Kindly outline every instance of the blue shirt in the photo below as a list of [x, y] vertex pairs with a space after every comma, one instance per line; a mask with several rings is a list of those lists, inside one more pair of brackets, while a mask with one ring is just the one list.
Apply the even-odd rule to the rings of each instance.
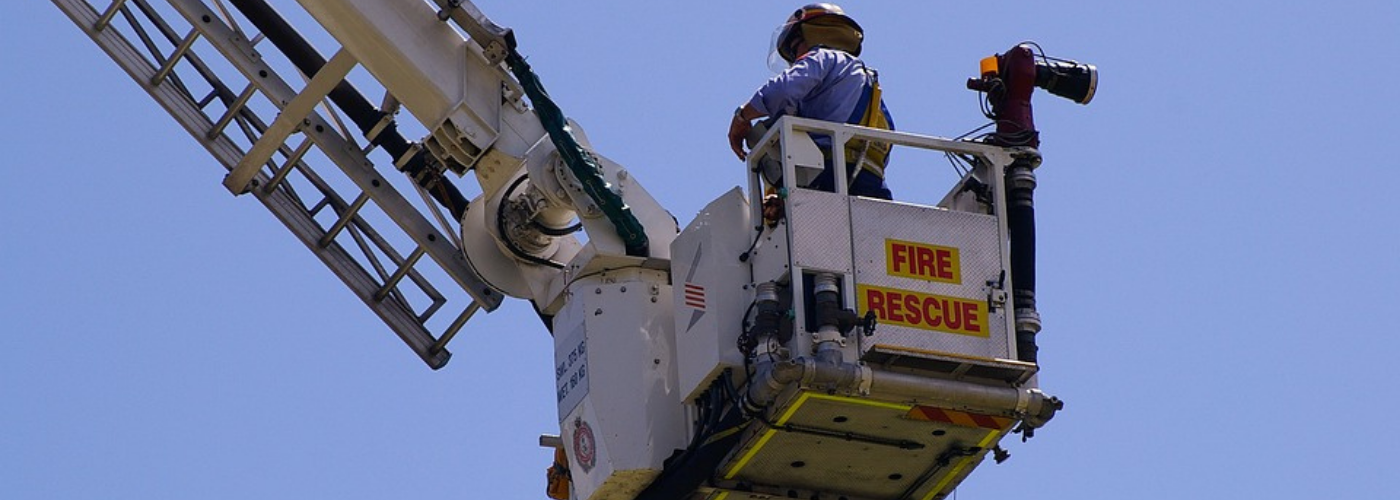
[[840, 123], [850, 123], [871, 77], [860, 60], [848, 53], [823, 47], [815, 47], [805, 54], [784, 71], [767, 81], [750, 99], [749, 105], [772, 118], [788, 115]]
[[[872, 76], [858, 58], [846, 52], [822, 47], [814, 47], [781, 73], [768, 80], [750, 99], [749, 104], [757, 110], [773, 118], [789, 115], [839, 123], [858, 123], [861, 117], [856, 112]], [[882, 179], [873, 175], [861, 175], [851, 187], [851, 194], [890, 199], [890, 194]], [[832, 170], [829, 165], [811, 187], [826, 190], [832, 190]], [[814, 134], [812, 138], [818, 147], [829, 153], [832, 141], [831, 136]], [[894, 123], [882, 101], [879, 105], [892, 130]], [[848, 165], [847, 172], [852, 172], [853, 165]]]

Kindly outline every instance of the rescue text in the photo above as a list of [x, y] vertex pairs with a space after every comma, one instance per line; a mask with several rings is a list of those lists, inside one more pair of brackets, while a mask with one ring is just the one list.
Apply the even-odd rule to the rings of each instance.
[[867, 311], [873, 311], [881, 323], [900, 325], [914, 328], [980, 337], [990, 337], [986, 324], [986, 305], [982, 302], [962, 298], [943, 296], [889, 288], [862, 285], [857, 288], [859, 313], [863, 315]]

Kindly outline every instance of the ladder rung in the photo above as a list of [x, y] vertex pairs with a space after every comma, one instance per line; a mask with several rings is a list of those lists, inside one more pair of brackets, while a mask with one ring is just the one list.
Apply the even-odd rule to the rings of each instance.
[[446, 302], [444, 298], [438, 297], [433, 300], [431, 305], [422, 312], [417, 317], [420, 323], [426, 323], [441, 307]]
[[256, 87], [250, 83], [228, 107], [224, 114], [214, 125], [206, 135], [206, 138], [211, 139], [217, 138], [223, 131], [233, 120], [244, 107], [256, 91]]
[[323, 209], [330, 204], [330, 195], [325, 196], [317, 203], [308, 210], [308, 214], [314, 217]]
[[152, 86], [159, 86], [170, 73], [176, 65], [192, 47], [200, 33], [196, 30], [192, 29], [180, 43], [172, 54], [152, 78], [150, 82]]
[[346, 210], [331, 228], [319, 241], [321, 247], [328, 246], [333, 239], [353, 220], [357, 213], [370, 198], [369, 192], [362, 192]]
[[308, 137], [302, 142], [288, 159], [263, 188], [264, 192], [270, 193], [285, 179], [301, 160], [313, 144], [312, 140]]
[[98, 32], [102, 31], [109, 25], [111, 21], [123, 6], [126, 0], [115, 0], [101, 16], [95, 24], [93, 29]]
[[415, 264], [425, 253], [425, 249], [419, 245], [399, 267], [393, 275], [388, 278], [382, 287], [376, 291], [374, 297], [376, 301], [383, 300], [412, 269]]
[[212, 90], [203, 98], [197, 103], [197, 107], [200, 109], [207, 107], [212, 101], [218, 97], [219, 93], [218, 89]]
[[465, 324], [480, 308], [480, 304], [476, 301], [473, 301], [464, 311], [448, 328], [429, 350], [429, 352], [434, 354], [444, 350], [446, 346]]

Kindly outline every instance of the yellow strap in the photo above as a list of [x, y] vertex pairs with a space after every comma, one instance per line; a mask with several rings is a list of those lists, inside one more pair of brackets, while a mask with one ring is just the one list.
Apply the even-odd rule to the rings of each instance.
[[[853, 141], [846, 146], [846, 156], [849, 161], [859, 161], [861, 168], [883, 178], [885, 165], [892, 146], [888, 143], [860, 141]], [[864, 113], [858, 125], [885, 130], [889, 130], [890, 126], [881, 108], [882, 92], [878, 82], [878, 78], [872, 75], [872, 91]]]

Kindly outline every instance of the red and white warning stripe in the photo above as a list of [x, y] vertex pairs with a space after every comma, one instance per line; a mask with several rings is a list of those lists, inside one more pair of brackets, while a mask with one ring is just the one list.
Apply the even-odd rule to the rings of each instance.
[[684, 285], [684, 303], [688, 306], [701, 310], [705, 310], [705, 287], [687, 282]]
[[977, 427], [998, 430], [1007, 430], [1015, 423], [1014, 419], [996, 416], [992, 416], [926, 406], [915, 406], [906, 414], [906, 418], [926, 421], [947, 423], [967, 427]]

